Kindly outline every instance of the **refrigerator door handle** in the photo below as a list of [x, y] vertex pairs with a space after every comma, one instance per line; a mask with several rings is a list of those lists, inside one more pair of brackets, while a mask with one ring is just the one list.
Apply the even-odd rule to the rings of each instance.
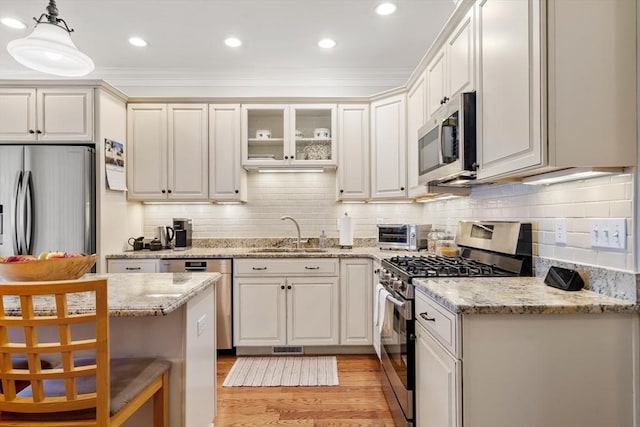
[[25, 239], [25, 248], [27, 254], [31, 254], [33, 245], [34, 229], [33, 231], [34, 226], [35, 208], [33, 201], [33, 182], [30, 170], [25, 172], [26, 177], [24, 185], [24, 199], [25, 221], [24, 233]]
[[22, 192], [23, 172], [20, 172], [16, 180], [16, 185], [14, 193], [14, 205], [11, 211], [11, 218], [13, 238], [13, 252], [17, 255], [22, 254], [22, 240], [23, 234], [22, 219], [22, 215], [18, 215], [22, 210], [21, 196]]

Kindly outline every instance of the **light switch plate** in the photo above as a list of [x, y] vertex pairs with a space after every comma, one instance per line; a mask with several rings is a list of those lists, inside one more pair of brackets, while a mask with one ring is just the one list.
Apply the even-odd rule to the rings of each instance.
[[605, 218], [601, 219], [591, 219], [590, 226], [590, 241], [591, 247], [607, 248], [614, 249], [626, 249], [626, 221], [623, 217], [618, 219], [612, 218]]
[[555, 221], [555, 244], [567, 244], [567, 226], [565, 218], [557, 218]]
[[197, 336], [200, 336], [206, 329], [206, 314], [203, 314], [197, 321]]

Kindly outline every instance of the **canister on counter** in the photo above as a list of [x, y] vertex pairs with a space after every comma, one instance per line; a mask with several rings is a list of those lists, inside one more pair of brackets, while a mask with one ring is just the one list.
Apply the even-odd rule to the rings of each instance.
[[444, 235], [444, 234], [443, 230], [439, 229], [433, 229], [428, 233], [427, 238], [427, 251], [430, 253], [435, 254], [436, 252], [436, 244]]

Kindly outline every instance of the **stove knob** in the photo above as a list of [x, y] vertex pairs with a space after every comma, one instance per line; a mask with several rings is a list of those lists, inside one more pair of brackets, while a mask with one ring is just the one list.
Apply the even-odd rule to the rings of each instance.
[[404, 285], [403, 281], [397, 279], [393, 281], [393, 285], [394, 289], [398, 289], [403, 290]]

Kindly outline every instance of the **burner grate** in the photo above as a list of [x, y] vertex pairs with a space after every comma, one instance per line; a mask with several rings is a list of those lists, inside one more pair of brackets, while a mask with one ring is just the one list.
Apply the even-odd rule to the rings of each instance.
[[428, 255], [424, 256], [397, 256], [384, 261], [386, 266], [392, 266], [397, 274], [405, 280], [417, 277], [478, 277], [513, 276], [514, 274], [500, 269], [494, 266], [481, 263], [477, 261], [462, 257], [447, 257], [435, 255]]

